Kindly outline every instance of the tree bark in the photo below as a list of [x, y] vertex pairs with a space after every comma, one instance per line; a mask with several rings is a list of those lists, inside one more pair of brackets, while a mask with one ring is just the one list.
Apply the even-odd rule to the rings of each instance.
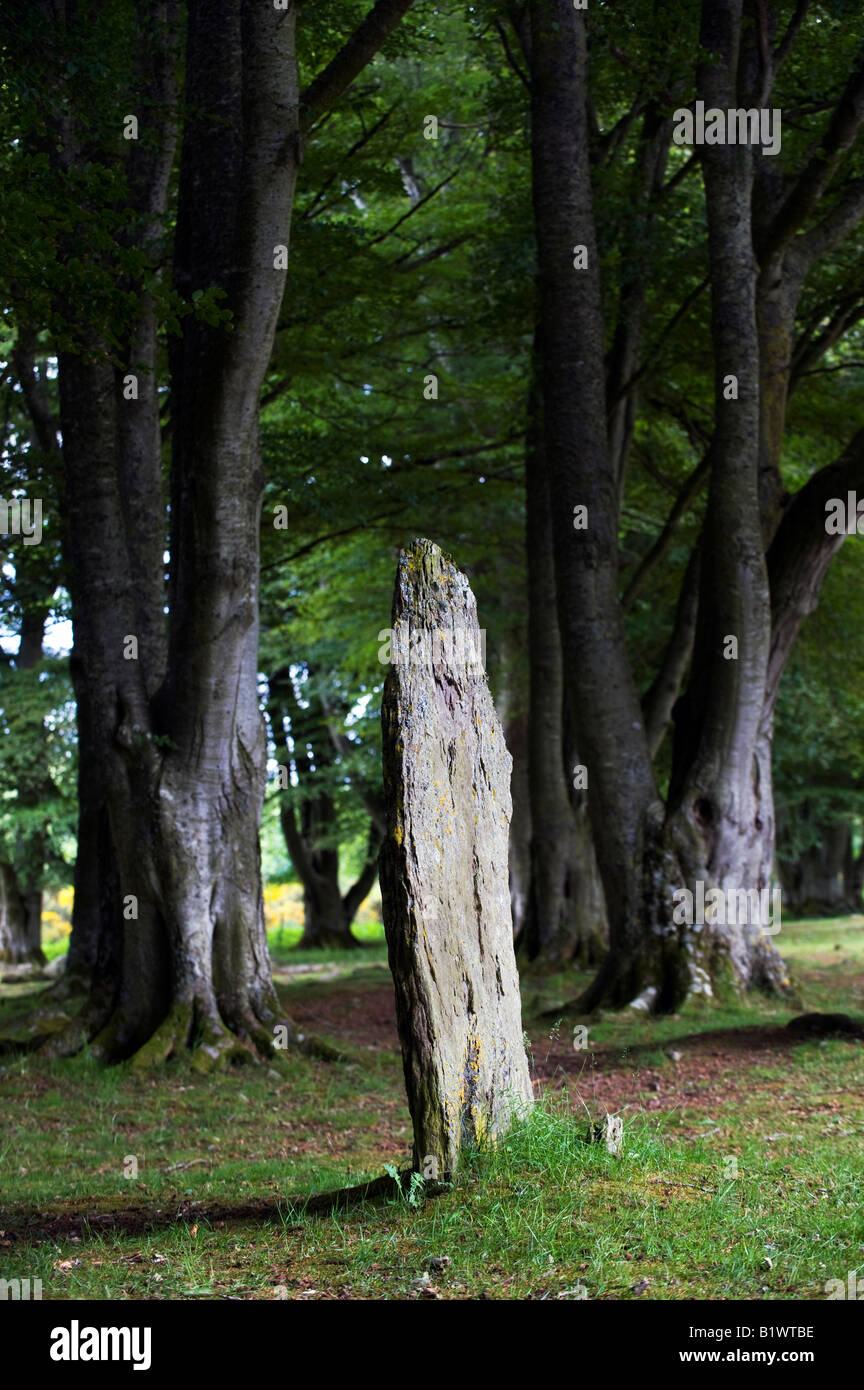
[[[83, 1029], [98, 1053], [149, 1063], [194, 1046], [196, 1065], [206, 1068], [253, 1045], [269, 1056], [276, 1009], [264, 932], [258, 833], [264, 785], [265, 739], [257, 692], [259, 523], [263, 478], [258, 440], [259, 399], [283, 294], [294, 186], [302, 149], [294, 35], [298, 5], [281, 10], [249, 0], [214, 6], [195, 0], [187, 6], [185, 118], [174, 251], [174, 286], [187, 307], [171, 346], [171, 473], [169, 623], [163, 618], [163, 532], [152, 302], [143, 294], [137, 319], [116, 336], [142, 370], [138, 399], [127, 399], [111, 359], [106, 322], [88, 318], [80, 303], [63, 306], [78, 333], [60, 355], [61, 419], [76, 658], [85, 724], [92, 734], [81, 776], [100, 780], [87, 789], [85, 847], [101, 846], [100, 864], [85, 863], [80, 885], [88, 923], [69, 960], [77, 976], [94, 969], [95, 985], [84, 1011], [52, 1044], [58, 1052], [79, 1046]], [[143, 53], [138, 97], [151, 122], [147, 140], [129, 151], [126, 170], [138, 246], [155, 259], [174, 139], [170, 102], [176, 5], [166, 0]], [[311, 121], [345, 90], [409, 6], [381, 0], [311, 88], [303, 110]], [[90, 159], [110, 163], [116, 153], [116, 131], [100, 137], [85, 117], [93, 64], [67, 80], [82, 99], [61, 119], [57, 168], [61, 175]], [[66, 53], [92, 15], [44, 3], [44, 24], [58, 27], [56, 51]]]
[[[712, 283], [712, 332], [715, 362], [715, 420], [708, 505], [702, 543], [700, 598], [692, 676], [677, 729], [670, 804], [687, 883], [700, 879], [725, 892], [768, 890], [773, 865], [765, 847], [773, 842], [769, 731], [762, 716], [771, 636], [769, 583], [759, 510], [760, 360], [756, 304], [757, 272], [752, 225], [753, 150], [745, 145], [705, 145], [702, 150]], [[742, 55], [741, 0], [724, 0], [703, 8], [702, 41], [708, 55], [700, 68], [699, 89], [707, 107], [734, 107]], [[707, 933], [713, 956], [727, 953], [737, 981], [777, 989], [786, 988], [785, 967], [759, 921]]]
[[649, 281], [648, 249], [656, 200], [662, 189], [668, 155], [671, 125], [652, 104], [645, 112], [632, 178], [632, 224], [629, 228], [624, 259], [627, 270], [620, 292], [617, 319], [607, 370], [608, 429], [609, 451], [620, 494], [623, 489], [637, 412], [638, 399], [636, 382], [642, 351], [646, 298]]
[[[769, 591], [758, 509], [759, 367], [755, 303], [756, 270], [750, 220], [753, 153], [745, 146], [707, 146], [703, 149], [712, 277], [716, 385], [711, 484], [701, 551], [700, 593], [691, 683], [678, 707], [670, 805], [664, 810], [652, 772], [651, 751], [628, 660], [618, 593], [616, 479], [607, 441], [601, 363], [604, 339], [587, 136], [585, 18], [561, 0], [551, 4], [532, 3], [532, 134], [535, 218], [543, 315], [544, 396], [552, 497], [559, 613], [568, 690], [590, 779], [589, 806], [610, 924], [610, 954], [578, 1007], [626, 1004], [642, 993], [660, 1012], [676, 1008], [691, 992], [710, 992], [730, 973], [737, 984], [785, 988], [785, 970], [761, 923], [700, 924], [674, 914], [675, 894], [686, 886], [757, 892], [767, 886], [760, 816], [765, 813], [762, 703], [770, 640]], [[702, 44], [708, 55], [699, 72], [699, 93], [708, 107], [733, 107], [741, 30], [742, 0], [723, 0], [703, 8]], [[587, 249], [587, 270], [573, 262], [574, 247]], [[573, 527], [578, 506], [587, 507], [588, 526]], [[737, 660], [729, 660], [728, 638], [738, 641]], [[737, 397], [726, 390], [730, 374], [738, 379]]]
[[[328, 839], [335, 832], [335, 819], [325, 812], [322, 820], [322, 801], [328, 802], [332, 811], [331, 799], [318, 797], [313, 808], [306, 802], [301, 811], [304, 830], [300, 830], [294, 810], [290, 803], [281, 806], [280, 817], [286, 844], [294, 868], [302, 882], [304, 895], [304, 929], [298, 945], [301, 949], [325, 948], [352, 949], [359, 945], [351, 930], [354, 918], [374, 884], [378, 870], [378, 852], [381, 840], [376, 827], [371, 824], [366, 863], [358, 878], [343, 896], [339, 883], [339, 848], [316, 846], [312, 837], [326, 835]], [[314, 815], [314, 824], [308, 813], [311, 808]]]
[[[311, 675], [303, 706], [297, 698], [290, 669], [282, 668], [269, 679], [268, 711], [279, 765], [291, 768], [299, 783], [299, 794], [293, 785], [282, 789], [280, 797], [280, 822], [293, 869], [302, 882], [304, 895], [304, 930], [298, 947], [352, 949], [359, 944], [350, 930], [354, 917], [374, 884], [383, 830], [378, 816], [370, 817], [367, 853], [364, 866], [356, 882], [343, 895], [339, 885], [340, 861], [336, 804], [326, 782], [336, 754], [341, 753], [340, 739], [332, 737], [330, 715], [321, 702]], [[290, 729], [291, 750], [284, 743]]]
[[529, 691], [528, 760], [531, 824], [530, 858], [531, 874], [523, 954], [543, 967], [558, 967], [574, 961], [584, 964], [595, 964], [603, 952], [605, 919], [593, 845], [587, 821], [585, 792], [571, 798], [570, 789], [579, 755], [565, 723], [564, 675], [557, 609], [550, 495], [543, 436], [543, 415], [539, 381], [534, 383], [529, 401], [529, 423], [526, 441], [526, 554], [528, 601]]
[[[557, 600], [568, 700], [579, 736], [581, 758], [589, 773], [589, 811], [609, 919], [610, 951], [589, 1004], [608, 992], [624, 1003], [643, 988], [646, 942], [642, 865], [662, 826], [662, 806], [655, 786], [638, 697], [628, 659], [618, 591], [618, 487], [608, 448], [603, 366], [604, 342], [598, 255], [594, 223], [586, 100], [586, 43], [583, 16], [564, 0], [531, 5], [532, 119], [532, 170], [535, 230], [538, 248], [542, 337], [544, 424], [552, 507]], [[586, 248], [587, 270], [574, 268], [574, 247]], [[577, 507], [587, 507], [587, 526], [576, 529]]]
[[0, 962], [19, 964], [28, 963], [43, 964], [45, 960], [41, 947], [41, 914], [42, 894], [40, 889], [28, 889], [21, 884], [12, 863], [0, 862]]
[[[783, 891], [784, 909], [794, 915], [804, 917], [822, 917], [858, 913], [861, 909], [861, 885], [857, 861], [853, 851], [852, 828], [848, 821], [835, 820], [814, 825], [816, 841], [792, 858], [784, 857], [784, 837], [778, 834], [778, 865]], [[812, 826], [814, 818], [814, 808], [806, 801], [796, 812], [796, 817]]]

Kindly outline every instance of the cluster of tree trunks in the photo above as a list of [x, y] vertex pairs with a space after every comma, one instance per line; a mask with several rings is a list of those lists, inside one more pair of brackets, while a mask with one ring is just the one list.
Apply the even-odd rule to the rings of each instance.
[[[88, 1037], [103, 1055], [159, 1059], [194, 1044], [205, 1067], [250, 1045], [269, 1051], [275, 1010], [263, 922], [258, 832], [265, 780], [265, 734], [257, 688], [259, 531], [263, 476], [258, 436], [259, 401], [283, 296], [294, 187], [306, 136], [398, 25], [411, 0], [380, 0], [306, 92], [299, 91], [294, 38], [299, 4], [155, 0], [136, 52], [130, 90], [145, 139], [125, 144], [92, 113], [120, 109], [95, 65], [74, 62], [115, 20], [111, 9], [35, 0], [14, 33], [37, 53], [46, 85], [69, 99], [45, 105], [44, 154], [67, 193], [84, 167], [106, 165], [124, 176], [129, 197], [119, 244], [147, 261], [152, 283], [122, 304], [55, 304], [67, 327], [59, 357], [64, 547], [74, 619], [73, 679], [78, 703], [80, 812], [73, 937], [64, 992], [86, 998], [54, 1034], [55, 1049], [68, 1052]], [[650, 264], [642, 257], [625, 269], [608, 353], [594, 204], [595, 166], [610, 146], [591, 123], [585, 14], [566, 0], [502, 7], [519, 38], [530, 88], [532, 187], [538, 266], [537, 327], [525, 438], [530, 704], [507, 720], [523, 750], [511, 891], [526, 957], [547, 964], [603, 962], [579, 1009], [646, 998], [660, 1011], [728, 982], [780, 991], [788, 986], [782, 959], [760, 924], [679, 923], [672, 912], [678, 888], [767, 889], [775, 850], [770, 747], [778, 688], [791, 648], [843, 538], [825, 533], [825, 500], [864, 486], [864, 431], [791, 498], [779, 469], [787, 401], [832, 336], [795, 345], [796, 312], [809, 273], [864, 216], [861, 180], [843, 189], [820, 219], [818, 205], [864, 118], [864, 57], [856, 55], [846, 87], [805, 167], [779, 182], [758, 149], [737, 144], [702, 146], [715, 372], [713, 429], [702, 459], [644, 566], [622, 583], [618, 550], [620, 500], [632, 440]], [[779, 36], [773, 6], [761, 6], [758, 26], [745, 0], [703, 0], [696, 94], [710, 108], [765, 106], [801, 21]], [[351, 916], [372, 876], [384, 816], [372, 814], [368, 857], [357, 885], [340, 893], [332, 798], [324, 792], [284, 806], [283, 831], [307, 898], [307, 941], [349, 941]], [[648, 691], [638, 691], [627, 647], [624, 617], [684, 508], [707, 478], [707, 506], [662, 663]], [[663, 187], [671, 124], [667, 111], [646, 104], [632, 191], [638, 226], [647, 229]], [[154, 278], [167, 262], [184, 312], [170, 341], [170, 491], [165, 497]], [[177, 146], [180, 68], [185, 72], [176, 231], [169, 249], [164, 236]], [[62, 259], [70, 268], [97, 212], [85, 199]], [[274, 682], [271, 717], [278, 742], [297, 717]], [[654, 763], [663, 738], [671, 738], [671, 782], [663, 797]], [[93, 270], [129, 290], [122, 263], [108, 251]], [[314, 736], [326, 763], [326, 717]], [[5, 883], [4, 904], [29, 896]]]
[[290, 861], [304, 888], [304, 929], [299, 944], [302, 948], [352, 948], [359, 945], [350, 928], [357, 913], [378, 878], [378, 852], [384, 835], [384, 811], [378, 794], [367, 788], [364, 798], [370, 818], [365, 860], [358, 878], [343, 892], [340, 886], [339, 830], [335, 800], [328, 778], [345, 743], [334, 714], [311, 680], [304, 691], [305, 701], [299, 701], [290, 669], [285, 667], [272, 675], [268, 683], [268, 712], [276, 748], [277, 763], [296, 779], [280, 790], [280, 821]]
[[[824, 500], [860, 483], [864, 472], [864, 432], [858, 432], [841, 458], [789, 499], [779, 476], [786, 402], [797, 381], [791, 345], [796, 308], [807, 273], [864, 214], [864, 198], [857, 183], [815, 227], [809, 219], [864, 115], [864, 61], [860, 54], [818, 150], [790, 187], [777, 185], [760, 150], [739, 143], [701, 147], [708, 231], [715, 380], [714, 429], [700, 473], [708, 473], [708, 500], [701, 538], [686, 576], [696, 598], [682, 594], [667, 657], [653, 687], [640, 700], [625, 643], [624, 611], [640, 575], [621, 599], [617, 536], [621, 485], [632, 429], [632, 396], [619, 390], [638, 360], [645, 266], [624, 285], [612, 354], [607, 358], [592, 182], [592, 150], [598, 150], [589, 116], [586, 17], [565, 0], [533, 0], [514, 22], [530, 74], [533, 187], [539, 278], [539, 397], [529, 425], [527, 459], [529, 588], [534, 679], [530, 717], [537, 792], [532, 798], [532, 892], [540, 910], [536, 937], [558, 935], [574, 836], [567, 831], [561, 777], [562, 684], [580, 756], [588, 772], [588, 809], [608, 920], [608, 954], [578, 1008], [624, 1004], [642, 995], [659, 1011], [677, 1008], [690, 993], [711, 992], [724, 982], [782, 992], [788, 985], [784, 964], [763, 924], [682, 924], [673, 917], [674, 893], [681, 887], [763, 891], [771, 882], [774, 852], [771, 740], [778, 687], [794, 638], [816, 602], [829, 561], [843, 539], [824, 533]], [[708, 109], [766, 105], [797, 26], [775, 45], [773, 10], [765, 33], [745, 21], [744, 0], [705, 0], [696, 93]], [[643, 204], [662, 181], [669, 125], [651, 110], [644, 119], [636, 192]], [[652, 763], [671, 714], [674, 721], [671, 788], [662, 800]], [[548, 615], [551, 594], [556, 597], [562, 664]], [[574, 526], [576, 508], [587, 508], [587, 526]]]
[[[49, 1009], [33, 1026], [59, 1053], [74, 1050], [88, 1037], [101, 1055], [156, 1062], [189, 1045], [203, 1068], [251, 1047], [270, 1053], [276, 1012], [263, 919], [258, 833], [265, 781], [265, 732], [257, 691], [259, 530], [263, 476], [258, 439], [259, 400], [283, 295], [286, 274], [276, 248], [288, 246], [296, 176], [306, 134], [367, 64], [410, 6], [410, 0], [380, 0], [304, 93], [298, 87], [295, 35], [298, 9], [237, 0], [215, 7], [201, 1], [156, 0], [134, 47], [136, 68], [121, 107], [113, 75], [75, 56], [112, 37], [113, 12], [38, 0], [17, 25], [16, 38], [36, 54], [46, 85], [47, 151], [61, 185], [92, 161], [124, 174], [129, 197], [124, 235], [157, 275], [168, 256], [162, 242], [178, 131], [178, 72], [185, 71], [177, 220], [172, 249], [173, 288], [188, 307], [170, 341], [170, 497], [164, 496], [154, 299], [140, 288], [118, 327], [113, 306], [66, 302], [57, 306], [70, 326], [59, 359], [65, 546], [74, 623], [73, 675], [79, 708], [80, 816], [72, 946], [64, 993], [84, 992], [84, 1004], [64, 1021]], [[62, 255], [71, 260], [88, 238], [86, 200], [78, 236], [69, 236]], [[141, 140], [121, 141], [123, 110], [136, 112]], [[93, 271], [123, 283], [109, 251]], [[137, 393], [127, 390], [129, 372], [137, 378]], [[167, 587], [162, 555], [171, 552]], [[114, 111], [114, 124], [96, 117]]]
[[778, 827], [778, 853], [777, 866], [782, 887], [784, 911], [795, 916], [832, 916], [862, 912], [862, 889], [864, 885], [864, 846], [856, 855], [853, 827], [849, 820], [818, 820], [816, 810], [806, 802], [796, 809], [797, 832], [800, 836], [802, 826], [808, 827], [816, 837], [813, 843], [796, 854], [791, 853], [789, 828], [781, 821]]

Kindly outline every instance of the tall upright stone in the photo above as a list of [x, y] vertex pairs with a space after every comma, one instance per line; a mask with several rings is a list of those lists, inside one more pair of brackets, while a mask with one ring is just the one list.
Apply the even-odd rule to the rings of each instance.
[[398, 568], [382, 712], [384, 780], [388, 830], [380, 859], [384, 923], [396, 993], [397, 1017], [414, 1137], [414, 1167], [430, 1179], [454, 1171], [460, 1148], [495, 1139], [533, 1099], [522, 1033], [520, 995], [513, 947], [508, 875], [511, 760], [486, 682], [475, 600], [467, 580], [432, 542], [420, 539], [401, 553]]

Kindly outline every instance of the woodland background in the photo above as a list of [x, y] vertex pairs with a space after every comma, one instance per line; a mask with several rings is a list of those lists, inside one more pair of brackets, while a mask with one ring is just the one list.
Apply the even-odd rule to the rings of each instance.
[[[376, 1169], [404, 1132], [374, 882], [384, 826], [380, 765], [381, 660], [398, 549], [417, 535], [432, 538], [470, 575], [486, 637], [488, 677], [514, 759], [510, 894], [527, 1018], [604, 1004], [589, 1064], [547, 1020], [534, 1059], [549, 1095], [592, 1067], [591, 1104], [611, 1108], [636, 1085], [643, 1116], [670, 1103], [686, 1132], [674, 1161], [649, 1123], [631, 1149], [645, 1183], [674, 1184], [705, 1163], [702, 1104], [724, 1106], [748, 1075], [758, 1116], [720, 1119], [723, 1154], [741, 1159], [790, 1105], [774, 1067], [787, 1066], [780, 1022], [803, 1003], [857, 1005], [864, 859], [864, 594], [861, 543], [825, 534], [825, 500], [864, 486], [864, 24], [853, 0], [592, 3], [587, 17], [555, 3], [232, 5], [34, 2], [2, 5], [2, 496], [43, 500], [41, 543], [3, 536], [0, 684], [0, 947], [10, 973], [2, 1027], [11, 1097], [62, 1083], [71, 1111], [56, 1153], [31, 1135], [41, 1175], [26, 1201], [72, 1203], [45, 1228], [65, 1239], [96, 1199], [88, 1185], [57, 1191], [62, 1152], [83, 1143], [86, 1096], [126, 1085], [133, 1125], [159, 1143], [140, 1080], [95, 1061], [237, 1058], [237, 1049], [265, 1052], [284, 998], [297, 1027], [379, 1056], [369, 1077], [327, 1080], [326, 1063], [302, 1050], [293, 1063], [292, 1143], [272, 1151], [269, 1080], [253, 1082], [262, 1172], [244, 1166], [242, 1184], [269, 1182], [274, 1151], [297, 1183]], [[713, 1192], [680, 1259], [651, 1244], [648, 1198], [594, 1250], [556, 1245], [563, 1176], [524, 1263], [506, 1264], [515, 1233], [467, 1241], [462, 1295], [496, 1258], [504, 1297], [535, 1291], [547, 1251], [563, 1288], [580, 1274], [617, 1296], [629, 1244], [672, 1280], [657, 1297], [697, 1288], [719, 1227], [730, 1235], [722, 1288], [757, 1288], [764, 1231], [742, 1257], [743, 1208]], [[785, 925], [771, 947], [750, 933], [702, 958], [712, 995], [693, 998], [686, 934], [659, 950], [650, 931], [682, 877], [754, 887], [780, 881]], [[782, 110], [782, 152], [690, 149], [671, 142], [672, 113], [697, 97]], [[816, 1141], [799, 1176], [815, 1193], [800, 1220], [761, 1170], [767, 1209], [796, 1229], [778, 1296], [812, 1296], [819, 1274], [809, 1241], [826, 1161]], [[835, 1125], [822, 1095], [860, 1092], [848, 1043], [801, 1049], [802, 1123]], [[239, 1105], [231, 1073], [194, 1096], [175, 1137], [174, 1169], [195, 1161], [209, 1105]], [[828, 1200], [843, 1264], [859, 1182], [860, 1114]], [[351, 1250], [353, 1289], [405, 1290], [403, 1276], [375, 1270], [366, 1234], [326, 1229]], [[546, 1161], [560, 1175], [607, 1162], [573, 1146], [554, 1107], [543, 1118]], [[536, 1157], [523, 1135], [489, 1180], [499, 1196]], [[386, 1218], [407, 1263], [419, 1259], [408, 1200]], [[40, 941], [55, 955], [73, 927], [66, 974], [45, 989]], [[215, 1275], [172, 1268], [176, 1296], [222, 1287]], [[235, 1183], [244, 1154], [208, 1174], [207, 1201]], [[583, 497], [591, 514], [591, 545], [577, 552], [570, 516]], [[650, 983], [657, 1020], [617, 1012]], [[128, 1274], [144, 1218], [115, 1236]], [[97, 1166], [123, 1189], [115, 1134]], [[726, 406], [719, 379], [737, 370], [742, 400]], [[296, 1287], [336, 1286], [313, 1261]], [[717, 637], [732, 631], [742, 647], [734, 672]], [[589, 246], [589, 271], [573, 270], [574, 245]], [[252, 1288], [274, 1284], [257, 1253]], [[147, 1196], [173, 1191], [170, 1163]], [[134, 933], [122, 908], [131, 893], [140, 913]], [[80, 1269], [85, 1297], [105, 1275]]]

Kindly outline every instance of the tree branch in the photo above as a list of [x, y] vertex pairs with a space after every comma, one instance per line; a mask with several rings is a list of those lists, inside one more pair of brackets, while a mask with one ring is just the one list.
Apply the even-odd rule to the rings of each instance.
[[300, 95], [300, 129], [305, 132], [333, 106], [373, 58], [410, 8], [414, 0], [378, 0], [370, 12], [335, 56]]
[[500, 20], [495, 19], [493, 23], [503, 48], [509, 66], [530, 93], [530, 80], [513, 53], [504, 26]]
[[795, 241], [795, 253], [802, 258], [802, 264], [808, 268], [819, 258], [836, 248], [864, 216], [864, 177], [849, 184], [844, 194], [831, 211], [813, 228]]
[[697, 495], [711, 468], [711, 455], [709, 450], [688, 478], [680, 491], [663, 527], [650, 551], [644, 556], [630, 580], [622, 600], [622, 607], [625, 612], [630, 610], [653, 569], [664, 558], [671, 546], [678, 521]]
[[[818, 335], [803, 333], [796, 344], [792, 355], [789, 380], [789, 395], [793, 393], [804, 378], [815, 370], [815, 365], [846, 333], [856, 323], [864, 317], [864, 304], [860, 297], [862, 291], [858, 290], [844, 297], [831, 313], [828, 323]], [[820, 312], [818, 322], [822, 321], [826, 315]]]
[[766, 683], [768, 710], [772, 709], [788, 654], [804, 620], [815, 608], [830, 561], [843, 543], [845, 535], [828, 534], [825, 528], [825, 504], [834, 497], [845, 497], [848, 491], [864, 491], [864, 431], [862, 427], [835, 462], [819, 470], [790, 500], [768, 554], [768, 567], [771, 592], [772, 636]]
[[652, 759], [656, 759], [663, 741], [692, 653], [698, 610], [700, 556], [698, 547], [693, 550], [683, 577], [672, 631], [657, 675], [641, 701], [647, 741]]
[[788, 56], [796, 41], [809, 7], [809, 0], [799, 0], [796, 9], [787, 27], [786, 33], [774, 52], [773, 59], [773, 67], [775, 74]]
[[398, 107], [398, 101], [367, 129], [345, 153], [336, 169], [325, 178], [314, 198], [301, 216], [301, 220], [313, 220], [319, 206], [327, 190], [339, 177], [343, 170], [344, 164], [361, 150], [387, 124]]
[[864, 50], [860, 50], [856, 58], [854, 68], [836, 105], [818, 148], [802, 170], [771, 224], [759, 249], [761, 259], [788, 244], [814, 210], [831, 179], [842, 156], [857, 136], [864, 116]]

